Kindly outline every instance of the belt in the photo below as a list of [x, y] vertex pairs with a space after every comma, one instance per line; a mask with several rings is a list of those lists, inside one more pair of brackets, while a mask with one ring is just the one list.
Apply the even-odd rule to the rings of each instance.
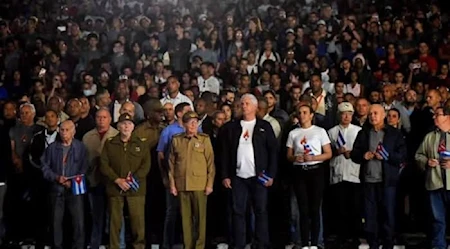
[[308, 165], [296, 165], [295, 167], [302, 170], [306, 171], [311, 170], [318, 169], [321, 165], [319, 162], [318, 164]]

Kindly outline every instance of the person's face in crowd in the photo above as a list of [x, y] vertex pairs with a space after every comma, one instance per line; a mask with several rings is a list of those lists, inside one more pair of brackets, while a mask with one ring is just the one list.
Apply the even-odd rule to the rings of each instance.
[[441, 127], [443, 123], [444, 124], [447, 121], [449, 116], [444, 114], [443, 109], [441, 108], [437, 108], [433, 116], [434, 118], [434, 123], [437, 127]]
[[[312, 40], [316, 42], [319, 42], [320, 40], [320, 34], [318, 30], [314, 30], [311, 35]], [[311, 47], [310, 45], [310, 49], [311, 51]]]
[[66, 142], [73, 139], [75, 134], [75, 126], [73, 122], [69, 120], [62, 123], [60, 127], [59, 132], [60, 137], [63, 142]]
[[208, 76], [209, 74], [209, 70], [207, 65], [203, 64], [202, 64], [200, 68], [201, 72], [201, 75], [204, 76]]
[[118, 100], [123, 100], [127, 98], [128, 96], [128, 87], [126, 83], [122, 82], [120, 82], [117, 87], [116, 91], [116, 95]]
[[343, 82], [336, 82], [335, 85], [335, 93], [338, 94], [343, 94], [344, 92], [344, 88], [345, 86]]
[[169, 78], [172, 74], [172, 73], [171, 69], [167, 68], [164, 68], [163, 71], [163, 78], [165, 79]]
[[[102, 72], [100, 76], [100, 82], [102, 85], [102, 86], [106, 87], [108, 85], [109, 81], [109, 74], [106, 72]], [[107, 84], [102, 84], [105, 83]]]
[[45, 114], [45, 123], [47, 127], [53, 128], [57, 127], [59, 120], [59, 118], [54, 111], [47, 111]]
[[217, 30], [213, 30], [210, 35], [210, 39], [211, 41], [215, 41], [219, 40], [219, 35]]
[[163, 112], [165, 120], [169, 122], [173, 121], [175, 118], [175, 116], [174, 107], [172, 103], [167, 103], [162, 107], [164, 108], [164, 112]]
[[309, 107], [302, 104], [301, 104], [299, 108], [298, 107], [297, 119], [298, 117], [299, 122], [302, 126], [305, 125], [311, 124], [312, 121], [314, 117], [314, 113], [312, 113]]
[[258, 101], [257, 116], [258, 118], [263, 119], [264, 117], [268, 112], [268, 108], [267, 104], [263, 101]]
[[441, 67], [441, 75], [446, 75], [444, 76], [448, 75], [449, 71], [449, 66], [447, 64], [443, 64]]
[[93, 77], [91, 75], [87, 74], [84, 76], [84, 82], [90, 85], [94, 84], [93, 83]]
[[59, 73], [60, 81], [61, 83], [65, 83], [67, 80], [67, 75], [64, 71], [60, 71]]
[[244, 87], [245, 88], [250, 86], [251, 81], [249, 76], [247, 75], [243, 76], [241, 78], [240, 84], [241, 82], [241, 87]]
[[358, 83], [358, 74], [356, 72], [352, 72], [350, 76], [351, 80], [351, 82]]
[[90, 108], [90, 104], [88, 98], [84, 97], [83, 97], [79, 99], [82, 105], [80, 111], [82, 115], [84, 115], [88, 113], [89, 113]]
[[183, 35], [184, 31], [183, 27], [182, 27], [179, 25], [175, 25], [175, 31], [176, 35], [180, 37], [184, 35], [184, 33]]
[[387, 123], [392, 126], [398, 128], [399, 122], [400, 122], [400, 118], [399, 113], [395, 110], [389, 110], [387, 116]]
[[111, 100], [109, 92], [108, 93], [107, 91], [102, 94], [101, 94], [99, 99], [98, 106], [103, 107], [108, 107], [111, 102]]
[[243, 97], [245, 98], [241, 99], [241, 104], [242, 114], [245, 116], [251, 115], [255, 115], [258, 107], [257, 103], [254, 103], [250, 97]]
[[271, 76], [270, 80], [270, 84], [272, 88], [277, 88], [281, 86], [281, 79], [279, 75], [275, 74]]
[[169, 79], [167, 85], [168, 92], [172, 94], [173, 93], [177, 93], [179, 90], [180, 83], [179, 82], [176, 78], [173, 77]]
[[184, 20], [184, 23], [185, 27], [192, 27], [193, 23], [193, 22], [192, 18], [188, 17]]
[[23, 106], [20, 110], [20, 118], [23, 123], [28, 124], [33, 123], [33, 122], [35, 115], [35, 114], [30, 106]]
[[319, 26], [318, 24], [318, 28], [319, 34], [326, 34], [327, 32], [327, 27], [324, 25], [320, 24]]
[[355, 105], [356, 101], [356, 99], [354, 95], [352, 94], [347, 94], [344, 96], [344, 100], [347, 102], [352, 103], [350, 104]]
[[394, 55], [396, 51], [395, 45], [393, 44], [389, 44], [387, 49], [388, 53], [389, 54]]
[[229, 105], [225, 105], [221, 107], [221, 111], [223, 112], [225, 117], [225, 121], [229, 122], [232, 118], [232, 110]]
[[314, 24], [318, 22], [319, 18], [317, 14], [318, 13], [313, 12], [309, 14], [309, 22]]
[[47, 107], [50, 109], [55, 111], [59, 113], [61, 109], [61, 105], [58, 98], [56, 97], [54, 97], [49, 99]]
[[231, 15], [227, 15], [226, 20], [226, 25], [230, 25], [229, 26], [233, 25], [233, 23], [234, 21], [232, 16]]
[[414, 35], [414, 30], [411, 26], [407, 26], [405, 29], [405, 34], [407, 38], [411, 39]]
[[158, 41], [159, 40], [155, 39], [155, 37], [151, 37], [149, 40], [151, 47], [158, 47], [159, 43], [158, 45]]
[[78, 36], [79, 34], [80, 36], [80, 29], [78, 25], [74, 23], [74, 24], [71, 25], [71, 35], [74, 37]]
[[241, 59], [239, 63], [239, 71], [244, 72], [244, 73], [247, 72], [248, 62], [246, 59]]
[[117, 54], [118, 53], [123, 53], [124, 49], [123, 51], [123, 45], [121, 43], [117, 42], [118, 43], [115, 43], [113, 48], [113, 52]]
[[350, 45], [351, 45], [351, 49], [354, 51], [358, 50], [359, 46], [359, 42], [355, 39], [352, 39]]
[[235, 100], [235, 93], [233, 92], [227, 92], [226, 96], [224, 97], [226, 97], [226, 101], [230, 103], [233, 103]]
[[296, 17], [292, 16], [288, 16], [287, 19], [287, 23], [289, 28], [293, 28], [297, 26], [297, 22]]
[[240, 118], [242, 115], [241, 101], [237, 99], [232, 103], [232, 109], [233, 117], [236, 118]]
[[[141, 51], [139, 44], [138, 43], [134, 43], [134, 44], [132, 48], [133, 52], [138, 54], [139, 52], [140, 54], [140, 49]], [[150, 39], [153, 40], [155, 39]]]
[[438, 106], [442, 99], [439, 92], [435, 90], [434, 91], [430, 90], [427, 94], [426, 99], [427, 105], [431, 107], [433, 107]]
[[193, 103], [195, 99], [195, 97], [193, 91], [189, 89], [188, 89], [184, 91], [184, 95], [186, 95]]
[[195, 110], [199, 116], [204, 116], [202, 115], [206, 114], [206, 102], [202, 99], [198, 99], [195, 103]]
[[270, 81], [271, 77], [270, 73], [267, 71], [263, 71], [262, 75], [261, 76], [261, 83], [266, 83], [266, 82], [268, 83]]
[[369, 120], [372, 125], [377, 126], [382, 124], [383, 123], [386, 116], [386, 113], [383, 107], [382, 106], [377, 104], [378, 105], [372, 105], [369, 109]]
[[218, 128], [222, 127], [226, 120], [226, 116], [225, 113], [221, 112], [220, 112], [216, 114], [215, 117], [212, 122], [213, 122], [213, 125]]
[[248, 41], [248, 43], [249, 49], [254, 51], [256, 50], [258, 46], [257, 42], [254, 38], [250, 38]]
[[110, 113], [106, 110], [99, 110], [101, 111], [97, 111], [95, 118], [97, 128], [104, 129], [109, 127], [111, 123], [112, 119]]
[[12, 119], [16, 118], [16, 106], [14, 104], [10, 103], [6, 103], [3, 108], [3, 115], [5, 119]]
[[255, 54], [253, 53], [248, 53], [247, 60], [248, 58], [248, 64], [250, 65], [254, 65], [256, 60]]
[[51, 63], [55, 64], [59, 62], [60, 59], [59, 56], [53, 53], [52, 55], [51, 53], [50, 59]]
[[183, 84], [187, 83], [188, 85], [190, 82], [190, 77], [189, 73], [184, 73], [182, 76], [182, 80]]
[[19, 71], [15, 71], [13, 75], [13, 76], [14, 81], [18, 81], [17, 82], [21, 80], [21, 75]]
[[253, 20], [249, 20], [248, 26], [249, 30], [256, 30], [257, 29], [257, 25]]
[[120, 19], [121, 18], [115, 17], [117, 18], [113, 18], [112, 23], [112, 27], [113, 25], [114, 29], [120, 29], [122, 27], [122, 23]]
[[93, 48], [97, 47], [98, 41], [98, 39], [96, 38], [92, 38], [94, 37], [90, 38], [88, 42], [90, 47]]
[[194, 134], [198, 131], [199, 121], [199, 120], [195, 118], [191, 118], [186, 122], [184, 124], [185, 130], [186, 128], [186, 133], [190, 134]]
[[383, 31], [386, 33], [390, 32], [391, 28], [391, 26], [390, 22], [386, 20], [386, 21], [383, 22], [382, 27]]
[[446, 101], [448, 99], [449, 95], [449, 90], [448, 88], [444, 86], [440, 86], [438, 89], [438, 90], [440, 93], [443, 100], [444, 101]]
[[181, 111], [181, 112], [176, 113], [178, 121], [179, 120], [181, 120], [184, 114], [190, 111], [192, 111], [191, 107], [189, 106], [185, 106]]
[[128, 121], [123, 121], [118, 124], [118, 129], [120, 133], [127, 137], [131, 136], [131, 135], [133, 131], [135, 126], [133, 122], [126, 120]]
[[42, 83], [43, 82], [38, 81], [36, 83], [35, 81], [34, 87], [34, 91], [37, 93], [42, 93], [44, 89], [44, 87]]
[[352, 120], [353, 114], [353, 112], [340, 112], [340, 123], [345, 126], [350, 124]]
[[395, 75], [395, 82], [398, 83], [403, 83], [404, 81], [404, 77], [402, 73], [401, 72], [397, 72]]
[[74, 118], [80, 116], [81, 112], [82, 104], [78, 99], [74, 99], [70, 100], [67, 106], [67, 113], [70, 117]]
[[163, 70], [164, 70], [164, 66], [162, 62], [158, 61], [155, 66], [156, 75], [157, 74], [162, 74]]
[[235, 33], [235, 40], [238, 41], [242, 41], [243, 37], [243, 32], [241, 30], [237, 30]]
[[301, 95], [301, 89], [299, 88], [291, 88], [291, 93], [290, 91], [291, 99], [295, 101], [298, 100], [299, 100], [299, 99]]
[[304, 35], [304, 29], [302, 27], [298, 27], [296, 30], [296, 37], [298, 38], [302, 38]]
[[196, 40], [196, 44], [198, 48], [203, 49], [205, 45], [205, 41], [201, 40], [203, 39], [197, 38]]
[[351, 69], [351, 65], [350, 61], [346, 60], [342, 61], [341, 65], [342, 69], [346, 70], [347, 71]]
[[227, 29], [227, 39], [233, 39], [234, 35], [234, 30], [232, 26], [228, 26]]
[[405, 95], [405, 99], [407, 104], [415, 104], [417, 101], [417, 95], [415, 91], [413, 90], [408, 90]]
[[286, 60], [294, 60], [295, 58], [295, 52], [292, 50], [288, 50], [286, 56]]
[[133, 103], [131, 102], [125, 102], [121, 107], [119, 111], [120, 114], [124, 114], [125, 113], [133, 117], [135, 116], [135, 107]]
[[276, 105], [277, 101], [277, 99], [270, 93], [266, 93], [266, 95], [264, 95], [264, 97], [267, 102], [268, 108], [272, 108]]
[[379, 29], [378, 28], [378, 24], [375, 22], [371, 22], [370, 25], [370, 33], [374, 34], [378, 34]]
[[129, 79], [133, 73], [131, 69], [132, 68], [126, 67], [123, 71], [124, 75], [128, 76]]
[[138, 71], [141, 71], [143, 69], [144, 65], [143, 61], [139, 59], [139, 60], [136, 61], [135, 69]]
[[382, 91], [382, 96], [384, 101], [388, 101], [392, 99], [394, 97], [394, 93], [391, 87], [387, 86], [389, 87], [384, 87]]
[[126, 36], [122, 35], [119, 35], [117, 39], [117, 40], [121, 42], [122, 46], [122, 53], [123, 51], [123, 45], [126, 44], [127, 44], [126, 41]]
[[369, 111], [370, 104], [369, 103], [366, 99], [359, 99], [356, 103], [356, 113], [357, 113], [359, 117], [363, 117], [368, 115]]
[[427, 44], [428, 43], [422, 42], [419, 45], [419, 50], [420, 54], [424, 55], [427, 54], [428, 54], [429, 48]]
[[311, 78], [310, 83], [313, 93], [316, 93], [322, 90], [322, 82], [321, 78], [317, 75], [313, 75]]

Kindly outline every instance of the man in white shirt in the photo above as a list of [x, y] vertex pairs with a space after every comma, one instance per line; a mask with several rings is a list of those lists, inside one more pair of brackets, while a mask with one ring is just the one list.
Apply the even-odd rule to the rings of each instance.
[[166, 97], [162, 98], [160, 101], [163, 106], [167, 103], [172, 103], [174, 107], [180, 103], [184, 102], [189, 103], [193, 111], [194, 107], [192, 102], [188, 97], [184, 95], [179, 91], [180, 83], [176, 76], [169, 76], [167, 80], [167, 89], [168, 93]]
[[351, 124], [354, 111], [352, 104], [348, 102], [342, 102], [338, 107], [338, 115], [340, 123], [329, 130], [328, 132], [331, 142], [332, 140], [333, 157], [330, 162], [330, 180], [332, 195], [334, 199], [333, 203], [337, 205], [334, 214], [340, 227], [338, 234], [337, 244], [342, 248], [356, 248], [359, 244], [358, 238], [360, 223], [360, 186], [360, 180], [359, 175], [360, 169], [360, 165], [353, 162], [350, 158], [350, 152], [353, 148], [353, 144], [361, 127]]
[[213, 64], [209, 62], [205, 62], [201, 64], [201, 76], [198, 77], [197, 80], [200, 93], [206, 92], [207, 91], [220, 95], [220, 83], [218, 79], [213, 75], [210, 72], [209, 68], [212, 67], [214, 68], [214, 64]]

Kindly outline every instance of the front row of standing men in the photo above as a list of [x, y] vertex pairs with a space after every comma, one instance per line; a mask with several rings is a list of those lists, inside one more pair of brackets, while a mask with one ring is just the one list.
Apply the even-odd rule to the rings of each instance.
[[[348, 195], [359, 192], [359, 183], [363, 181], [365, 230], [370, 248], [379, 248], [379, 230], [383, 231], [383, 248], [393, 248], [394, 240], [396, 187], [401, 169], [406, 160], [406, 146], [401, 131], [385, 124], [385, 109], [380, 105], [371, 105], [369, 116], [370, 124], [362, 128], [351, 124], [353, 109], [351, 104], [344, 102], [338, 106], [340, 124], [327, 131], [313, 124], [314, 112], [310, 106], [300, 104], [297, 111], [298, 122], [289, 133], [287, 144], [287, 158], [292, 164], [293, 188], [299, 204], [301, 242], [295, 247], [317, 249], [321, 224], [321, 206], [324, 188], [324, 162], [330, 159], [332, 188]], [[75, 126], [72, 121], [66, 121], [61, 124], [59, 133], [60, 139], [49, 145], [42, 157], [42, 169], [45, 179], [52, 182], [53, 231], [55, 248], [62, 248], [62, 220], [66, 207], [71, 214], [74, 230], [74, 248], [84, 248], [83, 198], [75, 194], [73, 180], [87, 175], [93, 160], [99, 160], [99, 170], [105, 183], [110, 215], [110, 248], [119, 249], [124, 203], [128, 205], [134, 248], [145, 248], [144, 229], [144, 215], [146, 184], [145, 180], [150, 168], [150, 146], [154, 146], [159, 141], [148, 141], [150, 136], [140, 136], [136, 134], [132, 117], [127, 114], [120, 115], [117, 132], [101, 119], [110, 118], [107, 110], [99, 110], [96, 117], [97, 129], [86, 134], [85, 139], [98, 136], [97, 140], [105, 143], [93, 144], [88, 153], [81, 141], [74, 140]], [[272, 184], [277, 173], [277, 165], [279, 154], [276, 137], [270, 124], [256, 117], [258, 101], [254, 95], [246, 94], [241, 99], [242, 119], [227, 123], [222, 129], [220, 135], [220, 164], [218, 168], [223, 186], [231, 191], [234, 248], [243, 249], [246, 244], [246, 218], [247, 204], [251, 202], [255, 216], [255, 248], [269, 248], [269, 243], [267, 207], [268, 189]], [[215, 171], [213, 148], [209, 136], [199, 132], [199, 121], [196, 112], [185, 110], [178, 125], [183, 124], [184, 132], [173, 136], [168, 147], [160, 157], [168, 160], [168, 186], [170, 194], [180, 199], [185, 249], [205, 248], [206, 218], [206, 198], [213, 190]], [[435, 121], [438, 131], [429, 133], [416, 154], [416, 159], [426, 173], [433, 218], [432, 248], [445, 248], [445, 202], [448, 194], [450, 161], [447, 153], [447, 134], [450, 129], [450, 110], [441, 107], [435, 113]], [[341, 213], [342, 239], [354, 239], [359, 217], [350, 214], [355, 207], [351, 201], [343, 201], [338, 209]], [[383, 214], [381, 220], [378, 214]]]

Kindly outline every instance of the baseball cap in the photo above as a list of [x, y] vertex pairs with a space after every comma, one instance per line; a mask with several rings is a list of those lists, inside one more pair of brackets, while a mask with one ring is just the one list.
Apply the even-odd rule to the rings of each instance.
[[182, 120], [185, 124], [186, 123], [191, 119], [199, 119], [199, 117], [197, 113], [192, 111], [188, 111], [190, 112], [187, 112], [183, 115]]
[[121, 114], [119, 117], [118, 122], [119, 123], [126, 121], [129, 121], [133, 123], [134, 123], [134, 121], [131, 115], [130, 115], [126, 113], [123, 113], [125, 114]]
[[290, 28], [286, 30], [285, 33], [286, 35], [290, 33], [295, 34], [294, 30]]
[[317, 23], [317, 25], [326, 25], [326, 22], [323, 20], [319, 20]]
[[342, 113], [343, 112], [354, 112], [354, 109], [352, 104], [348, 102], [343, 102], [338, 105], [338, 111]]

